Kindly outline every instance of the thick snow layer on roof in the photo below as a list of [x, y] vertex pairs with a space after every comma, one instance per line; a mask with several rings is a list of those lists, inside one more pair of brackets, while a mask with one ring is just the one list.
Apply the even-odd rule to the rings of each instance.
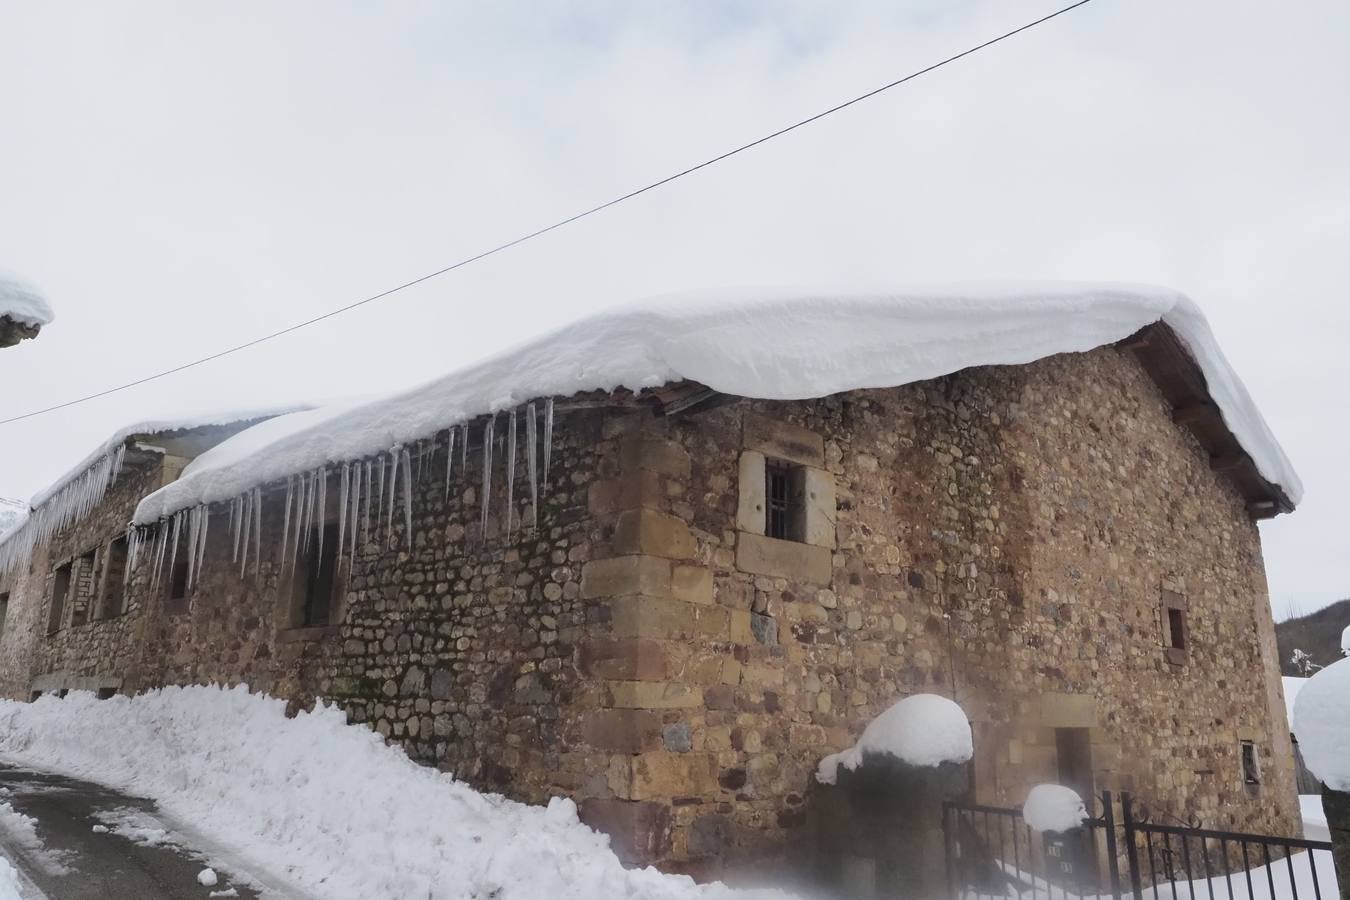
[[1286, 708], [1287, 720], [1291, 728], [1294, 720], [1294, 711], [1297, 698], [1301, 689], [1308, 679], [1303, 677], [1282, 676], [1282, 683]]
[[1293, 730], [1308, 769], [1325, 784], [1335, 790], [1350, 791], [1350, 657], [1326, 667], [1308, 679], [1299, 692], [1294, 711]]
[[98, 462], [111, 455], [129, 438], [135, 435], [152, 435], [209, 426], [222, 426], [261, 419], [265, 419], [294, 412], [298, 407], [293, 404], [287, 406], [253, 409], [224, 410], [168, 416], [132, 423], [118, 429], [91, 451], [86, 457], [30, 500], [30, 506], [35, 509], [41, 506], [68, 484]]
[[73, 692], [62, 700], [49, 694], [32, 703], [0, 701], [0, 759], [97, 781], [155, 801], [166, 815], [189, 823], [239, 858], [246, 869], [301, 895], [342, 900], [374, 898], [498, 898], [504, 900], [729, 900], [739, 897], [790, 900], [779, 892], [736, 892], [720, 884], [698, 885], [690, 878], [649, 869], [625, 869], [604, 836], [579, 823], [573, 801], [555, 796], [546, 808], [477, 792], [445, 772], [414, 763], [368, 727], [347, 724], [342, 711], [323, 706], [288, 719], [285, 702], [238, 688], [194, 686], [98, 700], [89, 692]]
[[870, 722], [854, 747], [825, 757], [817, 767], [816, 780], [824, 784], [836, 784], [838, 769], [841, 765], [851, 771], [861, 765], [866, 754], [887, 754], [915, 766], [933, 767], [945, 762], [964, 763], [973, 756], [973, 741], [969, 721], [960, 706], [950, 699], [932, 694], [918, 694], [900, 700]]
[[54, 312], [46, 300], [32, 287], [24, 283], [15, 276], [0, 270], [0, 315], [29, 326], [44, 326], [55, 320]]
[[1089, 817], [1083, 800], [1073, 789], [1057, 784], [1040, 784], [1032, 788], [1023, 805], [1023, 818], [1030, 827], [1041, 832], [1063, 832], [1077, 827]]
[[1199, 308], [1182, 294], [1163, 288], [1136, 285], [1046, 283], [925, 287], [855, 293], [833, 291], [738, 289], [666, 296], [599, 314], [416, 388], [325, 415], [309, 415], [269, 427], [267, 440], [251, 440], [249, 453], [227, 443], [201, 458], [135, 514], [141, 524], [201, 502], [237, 496], [255, 486], [332, 463], [358, 459], [427, 437], [453, 424], [537, 398], [619, 388], [642, 389], [688, 378], [727, 394], [766, 399], [807, 399], [860, 388], [890, 387], [940, 376], [971, 366], [1027, 363], [1054, 354], [1088, 350], [1117, 341], [1160, 319], [1171, 327], [1194, 355], [1225, 421], [1265, 477], [1298, 503], [1300, 480], [1218, 346]]

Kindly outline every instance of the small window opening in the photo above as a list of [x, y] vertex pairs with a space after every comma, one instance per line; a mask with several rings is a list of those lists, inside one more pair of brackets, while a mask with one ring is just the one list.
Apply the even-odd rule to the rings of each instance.
[[1261, 776], [1257, 749], [1253, 741], [1243, 740], [1241, 744], [1241, 760], [1244, 783], [1250, 785], [1256, 785], [1261, 783]]
[[171, 615], [185, 614], [189, 608], [189, 592], [188, 579], [189, 573], [188, 542], [185, 528], [177, 543], [177, 551], [173, 558], [173, 566], [168, 580], [164, 608], [166, 614]]
[[114, 687], [103, 687], [98, 689], [96, 695], [99, 700], [109, 699], [117, 693], [117, 689]]
[[0, 594], [0, 638], [4, 633], [5, 619], [6, 621], [10, 594], [7, 592]]
[[803, 541], [805, 529], [804, 476], [801, 467], [778, 461], [765, 461], [765, 487], [766, 509], [765, 536], [784, 540]]
[[56, 569], [54, 575], [47, 633], [53, 634], [60, 630], [63, 626], [66, 598], [70, 588], [71, 578], [71, 563], [67, 562]]
[[69, 692], [69, 688], [61, 688], [57, 693], [58, 698], [65, 699]]
[[97, 582], [97, 549], [92, 549], [80, 556], [72, 569], [70, 594], [71, 600], [71, 621], [72, 627], [84, 625], [89, 619]]
[[104, 570], [101, 576], [102, 594], [99, 606], [98, 618], [103, 619], [116, 617], [122, 613], [125, 594], [125, 579], [128, 556], [127, 542], [125, 537], [120, 537], [112, 541], [105, 556]]
[[326, 523], [323, 529], [322, 548], [318, 547], [318, 542], [312, 535], [309, 547], [304, 555], [303, 565], [298, 567], [295, 586], [297, 597], [295, 624], [300, 627], [321, 626], [331, 624], [334, 595], [337, 583], [338, 527], [336, 523]]
[[1182, 609], [1170, 608], [1167, 613], [1169, 627], [1168, 642], [1168, 648], [1185, 651], [1186, 647], [1185, 614]]

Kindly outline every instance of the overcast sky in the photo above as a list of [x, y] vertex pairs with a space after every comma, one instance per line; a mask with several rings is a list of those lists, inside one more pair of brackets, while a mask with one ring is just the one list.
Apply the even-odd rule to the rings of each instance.
[[[616, 2], [427, 4], [237, 3], [39, 4], [0, 0], [0, 264], [42, 287], [59, 318], [38, 340], [0, 353], [0, 419], [142, 375], [374, 293], [678, 169], [1058, 8], [1045, 0], [707, 3]], [[600, 307], [656, 292], [723, 284], [878, 283], [982, 279], [1128, 280], [1167, 284], [1193, 295], [1305, 481], [1307, 498], [1298, 512], [1262, 526], [1276, 617], [1350, 596], [1350, 558], [1337, 517], [1350, 506], [1345, 460], [1350, 217], [1349, 6], [1341, 0], [1096, 0], [1084, 8], [797, 133], [556, 234], [260, 348], [110, 398], [0, 428], [0, 495], [27, 497], [61, 474], [120, 424], [165, 414], [374, 392], [413, 384]]]

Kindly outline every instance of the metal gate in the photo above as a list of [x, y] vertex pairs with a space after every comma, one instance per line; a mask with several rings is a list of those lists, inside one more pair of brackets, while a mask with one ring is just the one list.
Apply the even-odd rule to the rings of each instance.
[[1027, 900], [1075, 900], [1079, 898], [1137, 898], [1141, 900], [1292, 900], [1334, 900], [1336, 893], [1330, 842], [1207, 829], [1177, 820], [1175, 825], [1151, 821], [1136, 808], [1129, 793], [1121, 794], [1119, 821], [1110, 791], [1100, 794], [1100, 812], [1072, 832], [1039, 834], [1024, 823], [1021, 810], [949, 801], [944, 807], [943, 827], [950, 897], [963, 899], [1005, 897]]

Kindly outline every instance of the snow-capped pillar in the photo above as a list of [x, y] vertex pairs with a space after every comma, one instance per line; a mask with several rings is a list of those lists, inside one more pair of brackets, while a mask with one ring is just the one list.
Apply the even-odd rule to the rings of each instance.
[[[1322, 803], [1333, 845], [1333, 855], [1342, 900], [1350, 900], [1350, 657], [1325, 667], [1308, 680], [1300, 690], [1294, 708], [1293, 729], [1308, 768], [1323, 782]], [[1345, 636], [1350, 639], [1350, 628]]]
[[1333, 846], [1332, 852], [1341, 900], [1350, 900], [1350, 792], [1335, 790], [1324, 784], [1322, 794], [1322, 804]]

